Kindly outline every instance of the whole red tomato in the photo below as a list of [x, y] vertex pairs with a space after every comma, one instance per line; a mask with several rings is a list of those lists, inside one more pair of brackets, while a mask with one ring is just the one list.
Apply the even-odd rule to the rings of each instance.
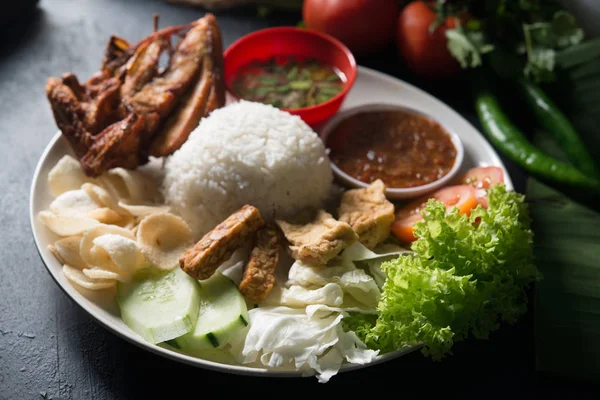
[[303, 19], [307, 28], [329, 34], [341, 41], [356, 55], [362, 55], [372, 53], [382, 49], [393, 40], [399, 9], [396, 0], [304, 0], [303, 7]]
[[435, 13], [428, 4], [422, 1], [414, 1], [406, 6], [401, 12], [398, 18], [397, 33], [397, 44], [401, 55], [408, 67], [419, 75], [431, 78], [444, 78], [459, 72], [461, 68], [459, 64], [452, 56], [447, 47], [447, 40], [445, 32], [456, 27], [457, 21], [456, 17], [449, 17], [432, 32], [430, 32], [430, 27], [437, 17]]

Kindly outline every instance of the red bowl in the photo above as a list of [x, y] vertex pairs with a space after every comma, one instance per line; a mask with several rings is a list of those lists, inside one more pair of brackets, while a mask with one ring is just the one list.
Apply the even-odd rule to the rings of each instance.
[[341, 106], [346, 95], [355, 82], [357, 71], [355, 58], [348, 48], [338, 40], [328, 35], [314, 31], [292, 27], [276, 27], [261, 30], [251, 33], [239, 39], [229, 46], [224, 53], [224, 79], [229, 93], [236, 98], [231, 89], [231, 83], [239, 69], [253, 61], [264, 61], [273, 57], [292, 56], [300, 59], [307, 58], [313, 58], [336, 68], [345, 76], [345, 88], [333, 98], [323, 103], [308, 107], [295, 109], [281, 109], [291, 114], [300, 116], [306, 123], [314, 127], [320, 124], [335, 114]]

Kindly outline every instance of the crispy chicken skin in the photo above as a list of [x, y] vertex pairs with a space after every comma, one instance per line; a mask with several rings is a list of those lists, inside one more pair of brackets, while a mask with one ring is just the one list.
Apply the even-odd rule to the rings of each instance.
[[254, 240], [254, 247], [251, 253], [250, 258], [244, 270], [242, 280], [239, 286], [240, 292], [248, 299], [255, 302], [260, 302], [266, 299], [274, 285], [275, 281], [275, 277], [274, 272], [279, 260], [279, 234], [277, 229], [273, 226], [267, 225], [256, 233]]
[[378, 179], [372, 183], [366, 188], [355, 189], [349, 190], [343, 193], [338, 211], [340, 221], [349, 224], [359, 237], [359, 241], [367, 248], [372, 249], [390, 235], [390, 229], [394, 219], [394, 205], [386, 199], [385, 192], [386, 187], [382, 181]]
[[[221, 37], [215, 17], [211, 13], [187, 26], [166, 28], [133, 45], [116, 36], [111, 37], [106, 48], [101, 70], [95, 74], [84, 84], [80, 84], [75, 75], [66, 73], [61, 79], [49, 77], [45, 90], [57, 124], [79, 159], [83, 169], [88, 176], [99, 176], [109, 168], [120, 167], [132, 169], [148, 161], [148, 156], [166, 156], [178, 149], [186, 140], [201, 118], [225, 104], [225, 94]], [[185, 29], [187, 31], [172, 53], [168, 67], [162, 72], [158, 71], [160, 56], [170, 47], [170, 36]]]
[[208, 233], [192, 248], [187, 251], [179, 260], [181, 269], [194, 278], [202, 280], [210, 277], [221, 264], [229, 259], [234, 251], [246, 245], [252, 238], [255, 232], [264, 225], [264, 221], [258, 209], [249, 205], [245, 205]]
[[338, 221], [330, 214], [323, 210], [319, 210], [314, 218], [307, 223], [292, 223], [281, 220], [277, 220], [276, 222], [283, 232], [286, 238], [291, 244], [289, 248], [291, 254], [294, 259], [299, 260], [312, 265], [325, 265], [330, 260], [336, 256], [344, 249], [358, 240], [358, 236], [347, 223]]
[[159, 58], [168, 45], [168, 39], [160, 36], [152, 40], [142, 44], [128, 62], [126, 75], [120, 92], [122, 100], [127, 100], [131, 98], [158, 75], [158, 68]]

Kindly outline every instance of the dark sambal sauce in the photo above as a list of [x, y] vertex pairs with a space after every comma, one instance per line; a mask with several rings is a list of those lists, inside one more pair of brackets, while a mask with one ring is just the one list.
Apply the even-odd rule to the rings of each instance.
[[354, 178], [367, 183], [380, 179], [390, 188], [407, 188], [421, 186], [439, 180], [451, 170], [457, 157], [457, 152], [449, 134], [439, 123], [425, 116], [401, 110], [384, 110], [359, 112], [341, 121], [328, 136], [327, 145], [330, 151], [329, 157], [336, 166]]

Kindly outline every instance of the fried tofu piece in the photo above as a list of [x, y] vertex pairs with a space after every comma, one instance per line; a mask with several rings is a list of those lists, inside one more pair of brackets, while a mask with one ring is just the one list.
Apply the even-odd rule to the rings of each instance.
[[341, 202], [338, 210], [339, 220], [349, 224], [359, 237], [359, 241], [367, 248], [372, 249], [378, 244], [385, 240], [390, 234], [390, 228], [395, 218], [394, 213], [394, 205], [386, 199], [385, 192], [385, 184], [380, 180], [376, 180], [366, 188], [354, 189], [346, 191], [342, 196]]
[[323, 210], [319, 210], [314, 218], [309, 222], [305, 224], [299, 224], [278, 220], [276, 222], [291, 245], [289, 249], [293, 258], [312, 265], [324, 265], [330, 260], [336, 256], [344, 249], [354, 243], [359, 237], [348, 224], [334, 219], [332, 215]]
[[247, 298], [255, 302], [259, 302], [265, 300], [268, 296], [275, 283], [275, 277], [274, 273], [279, 260], [279, 249], [280, 245], [279, 234], [277, 230], [274, 226], [268, 225], [257, 232], [255, 236], [254, 247], [252, 251], [248, 262], [245, 268], [239, 288], [240, 292]]
[[245, 205], [208, 233], [192, 248], [187, 251], [179, 260], [180, 266], [184, 272], [197, 279], [203, 280], [209, 278], [221, 264], [229, 259], [234, 251], [246, 245], [251, 239], [256, 231], [264, 226], [264, 221], [258, 209], [250, 205]]

